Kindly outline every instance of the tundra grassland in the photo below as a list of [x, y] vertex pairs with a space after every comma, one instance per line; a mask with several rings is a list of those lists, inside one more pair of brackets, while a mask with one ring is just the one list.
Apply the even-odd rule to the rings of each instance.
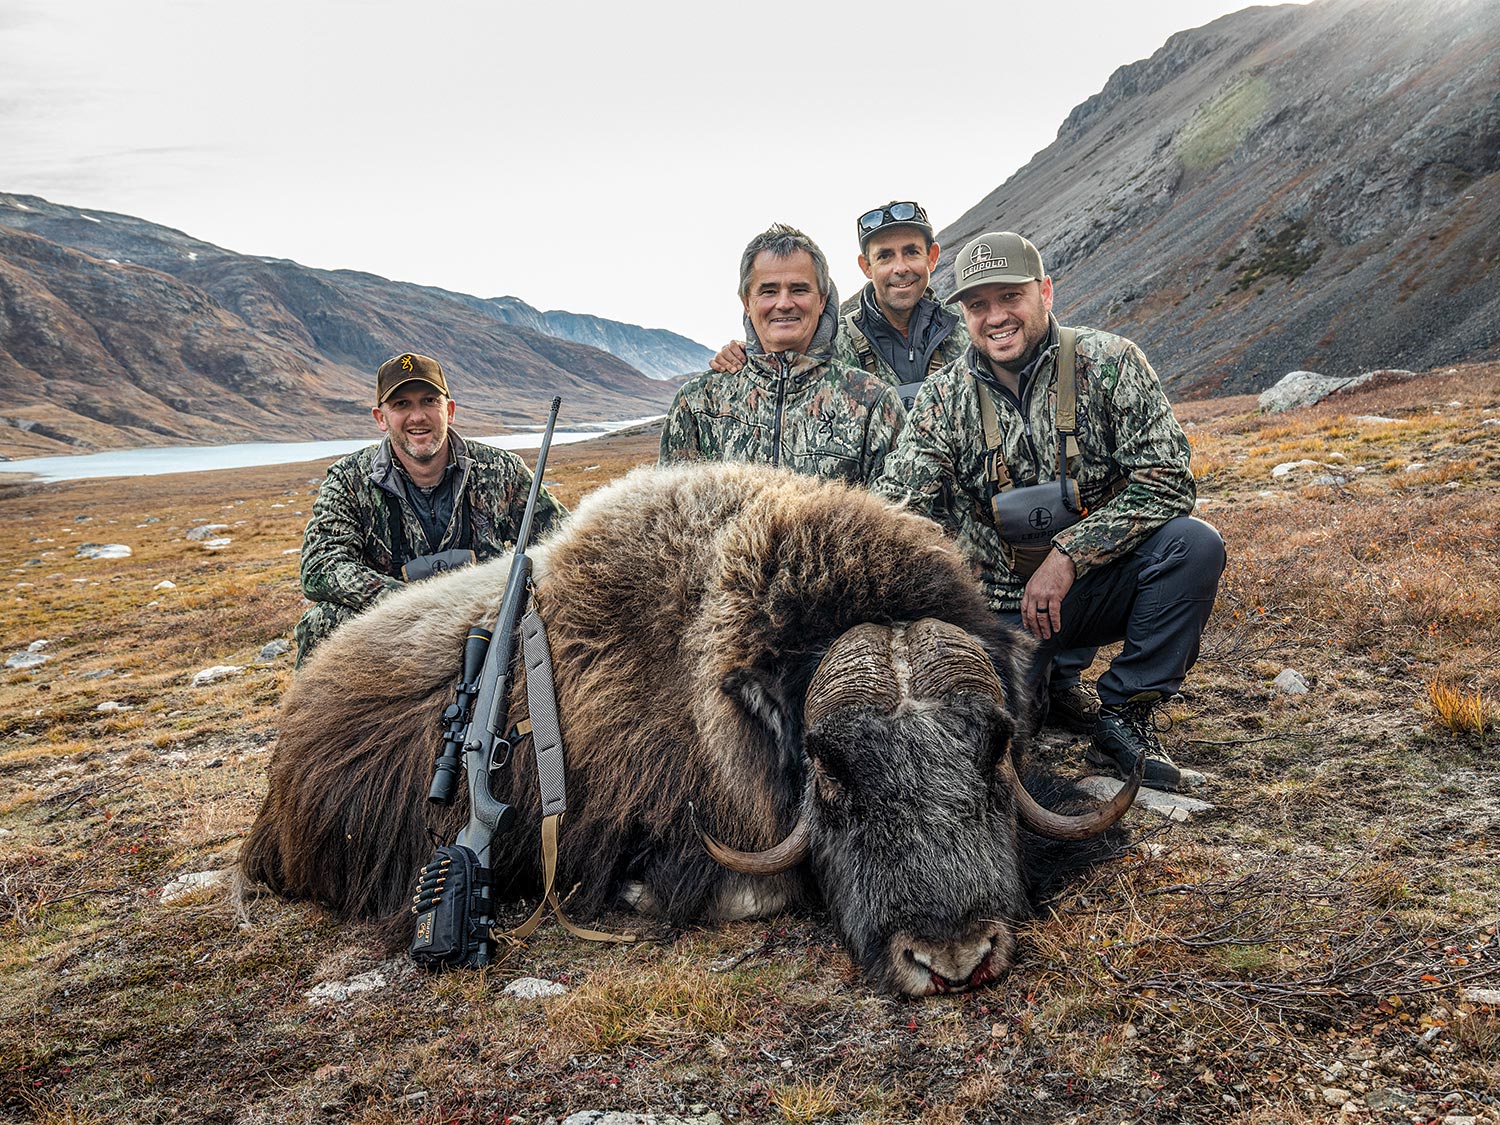
[[[223, 881], [261, 799], [293, 656], [259, 657], [300, 615], [296, 549], [325, 463], [163, 477], [0, 487], [0, 634], [5, 658], [35, 647], [46, 661], [0, 675], [0, 1119], [51, 1122], [393, 1123], [542, 1122], [593, 1109], [726, 1121], [1175, 1123], [1500, 1121], [1500, 733], [1500, 365], [1383, 379], [1305, 410], [1261, 416], [1252, 397], [1181, 404], [1200, 480], [1201, 513], [1225, 533], [1230, 561], [1200, 660], [1162, 736], [1181, 762], [1205, 772], [1212, 811], [1179, 823], [1136, 808], [1131, 852], [1076, 880], [1023, 929], [1020, 965], [1001, 983], [973, 994], [913, 1002], [870, 993], [817, 914], [679, 932], [621, 914], [602, 921], [647, 936], [633, 947], [589, 946], [549, 925], [486, 970], [429, 977], [377, 945], [374, 926], [341, 923], [316, 906], [233, 890]], [[566, 503], [655, 454], [650, 434], [556, 448], [547, 474]], [[1035, 751], [1050, 767], [1076, 775], [1081, 741], [1047, 733]], [[503, 988], [523, 976], [562, 984], [561, 995], [517, 1000]], [[78, 558], [83, 543], [127, 544], [128, 559]], [[1311, 691], [1287, 695], [1272, 682], [1294, 668]], [[194, 674], [217, 665], [239, 669], [195, 687]]]

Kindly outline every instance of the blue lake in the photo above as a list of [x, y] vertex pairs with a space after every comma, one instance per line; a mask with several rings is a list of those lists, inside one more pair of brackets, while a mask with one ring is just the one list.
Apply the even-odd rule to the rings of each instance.
[[[153, 475], [294, 463], [336, 457], [375, 443], [370, 438], [311, 442], [265, 443], [185, 447], [159, 447], [0, 461], [0, 483], [12, 474], [45, 482], [95, 478]], [[568, 444], [599, 437], [606, 433], [652, 419], [642, 418], [602, 424], [591, 430], [555, 431], [553, 444]], [[474, 440], [511, 450], [537, 449], [540, 445], [541, 430], [497, 436], [478, 436]]]

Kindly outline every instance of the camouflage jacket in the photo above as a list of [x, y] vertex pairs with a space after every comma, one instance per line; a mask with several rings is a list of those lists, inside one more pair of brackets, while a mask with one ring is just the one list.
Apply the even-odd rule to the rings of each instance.
[[[1090, 328], [1079, 328], [1076, 361], [1078, 459], [1070, 466], [1090, 514], [1054, 536], [1051, 543], [1073, 560], [1078, 575], [1125, 555], [1171, 518], [1192, 512], [1197, 494], [1189, 466], [1189, 446], [1153, 370], [1137, 345], [1124, 338]], [[990, 504], [975, 354], [972, 348], [964, 357], [924, 381], [906, 427], [873, 491], [930, 516], [947, 489], [952, 491], [952, 508], [943, 520], [966, 554], [995, 610], [1018, 611], [1025, 582], [1006, 567]], [[1004, 460], [1017, 488], [1057, 478], [1055, 321], [1052, 344], [1023, 389], [1020, 406], [1007, 391], [994, 394]], [[1101, 504], [1112, 484], [1124, 480], [1124, 490]]]
[[[405, 495], [387, 436], [382, 442], [345, 456], [330, 467], [315, 501], [303, 542], [300, 573], [304, 596], [313, 601], [332, 602], [363, 610], [385, 593], [402, 586], [401, 567], [412, 558], [435, 551], [469, 548], [482, 560], [509, 552], [522, 518], [531, 483], [531, 472], [515, 453], [464, 440], [450, 429], [456, 472], [454, 513], [438, 545], [430, 547], [421, 522]], [[539, 494], [532, 530], [534, 539], [561, 521], [568, 513], [544, 488]]]
[[661, 464], [696, 460], [756, 462], [784, 466], [801, 473], [867, 485], [877, 477], [904, 424], [905, 412], [894, 390], [882, 379], [829, 362], [828, 353], [837, 321], [836, 295], [831, 293], [807, 355], [761, 353], [752, 333], [746, 365], [736, 374], [703, 373], [681, 386], [665, 419], [658, 458]]
[[[834, 364], [864, 370], [880, 377], [894, 387], [900, 388], [903, 384], [901, 377], [861, 330], [861, 322], [866, 312], [863, 299], [869, 284], [855, 294], [840, 307], [839, 330], [834, 342], [832, 357]], [[935, 313], [940, 319], [934, 334], [941, 333], [926, 368], [929, 375], [963, 356], [971, 342], [962, 317], [942, 306], [929, 287], [924, 299], [939, 305]], [[911, 396], [903, 396], [904, 402]]]

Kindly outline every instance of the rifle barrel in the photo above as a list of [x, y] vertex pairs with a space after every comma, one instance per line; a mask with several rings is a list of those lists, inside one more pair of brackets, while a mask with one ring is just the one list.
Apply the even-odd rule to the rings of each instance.
[[531, 523], [542, 483], [542, 479], [555, 424], [562, 399], [558, 396], [553, 399], [545, 428], [526, 507], [523, 516], [522, 523], [515, 541], [517, 554], [524, 554], [526, 544], [529, 542]]

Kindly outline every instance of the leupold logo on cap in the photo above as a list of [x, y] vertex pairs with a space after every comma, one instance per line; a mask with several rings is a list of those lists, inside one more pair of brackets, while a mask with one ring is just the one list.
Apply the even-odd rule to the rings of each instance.
[[400, 366], [403, 371], [410, 371], [414, 370], [413, 356], [409, 354], [400, 357]]
[[981, 242], [973, 248], [969, 256], [970, 264], [963, 272], [962, 279], [966, 279], [978, 272], [992, 269], [1005, 268], [1009, 262], [1005, 256], [994, 257], [990, 246], [986, 243]]

